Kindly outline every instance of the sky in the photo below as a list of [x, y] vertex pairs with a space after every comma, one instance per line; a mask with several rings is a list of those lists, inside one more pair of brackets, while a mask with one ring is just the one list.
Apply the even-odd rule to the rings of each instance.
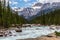
[[20, 8], [29, 7], [33, 4], [37, 2], [44, 3], [51, 2], [49, 3], [56, 2], [60, 2], [60, 0], [10, 0], [9, 2], [11, 7], [14, 8]]
[[23, 8], [21, 7], [25, 8], [23, 7], [29, 7], [36, 2], [38, 1], [36, 0], [10, 0], [9, 4], [10, 2], [10, 6], [12, 6], [12, 8]]

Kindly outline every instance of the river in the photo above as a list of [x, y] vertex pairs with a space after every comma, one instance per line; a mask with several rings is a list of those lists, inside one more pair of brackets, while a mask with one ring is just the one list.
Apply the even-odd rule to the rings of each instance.
[[[11, 30], [11, 31], [13, 35], [13, 36], [1, 37], [0, 36], [0, 40], [10, 40], [23, 39], [32, 38], [36, 38], [42, 36], [43, 35], [47, 35], [55, 32], [56, 31], [60, 32], [60, 29], [56, 30], [58, 29], [53, 29], [55, 30], [49, 28], [51, 27], [48, 26], [42, 26], [44, 27], [40, 26], [42, 27], [30, 27], [22, 28], [22, 32], [17, 33], [17, 32], [14, 31], [16, 30]], [[14, 37], [14, 35], [15, 35], [15, 36]]]

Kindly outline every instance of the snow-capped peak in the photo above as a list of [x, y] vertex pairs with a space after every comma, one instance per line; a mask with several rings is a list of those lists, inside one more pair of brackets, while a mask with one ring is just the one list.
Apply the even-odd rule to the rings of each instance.
[[31, 7], [34, 9], [39, 9], [43, 6], [34, 6], [36, 7]]
[[56, 2], [60, 2], [60, 0], [38, 0], [36, 1], [44, 4], [45, 3], [51, 3]]
[[16, 8], [13, 10], [18, 11], [23, 11], [24, 8]]
[[41, 8], [43, 4], [41, 3], [34, 3], [32, 7], [34, 9], [40, 9]]
[[[40, 16], [40, 13], [38, 12], [44, 11], [46, 13], [51, 11], [57, 8], [60, 8], [60, 1], [56, 0], [42, 0], [39, 2], [34, 3], [31, 7], [23, 8], [19, 8], [14, 10], [17, 11], [18, 11], [19, 15], [23, 16], [24, 18], [30, 20], [28, 19], [33, 18], [37, 16]], [[41, 1], [42, 1], [42, 2], [41, 3]]]

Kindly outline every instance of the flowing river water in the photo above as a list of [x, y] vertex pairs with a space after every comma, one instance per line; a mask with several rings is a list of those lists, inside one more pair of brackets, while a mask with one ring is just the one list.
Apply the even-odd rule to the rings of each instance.
[[[18, 32], [20, 33], [15, 32], [15, 30], [11, 30], [13, 36], [1, 37], [0, 36], [0, 40], [10, 40], [23, 39], [32, 38], [36, 38], [42, 36], [43, 35], [47, 35], [55, 32], [56, 31], [60, 32], [60, 29], [53, 29], [55, 30], [51, 29], [49, 28], [51, 27], [45, 26], [43, 27], [30, 27], [22, 28], [22, 32]], [[15, 35], [15, 36], [14, 37], [14, 35]]]

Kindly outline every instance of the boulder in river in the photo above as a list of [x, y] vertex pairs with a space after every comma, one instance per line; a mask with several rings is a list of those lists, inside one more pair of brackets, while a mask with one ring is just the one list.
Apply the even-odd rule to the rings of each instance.
[[3, 34], [0, 34], [0, 37], [3, 37]]
[[6, 36], [5, 35], [5, 33], [1, 31], [0, 33], [0, 37]]
[[53, 33], [48, 35], [46, 36], [48, 37], [56, 37], [55, 33]]
[[14, 31], [18, 32], [22, 32], [22, 30], [20, 29], [18, 29]]

